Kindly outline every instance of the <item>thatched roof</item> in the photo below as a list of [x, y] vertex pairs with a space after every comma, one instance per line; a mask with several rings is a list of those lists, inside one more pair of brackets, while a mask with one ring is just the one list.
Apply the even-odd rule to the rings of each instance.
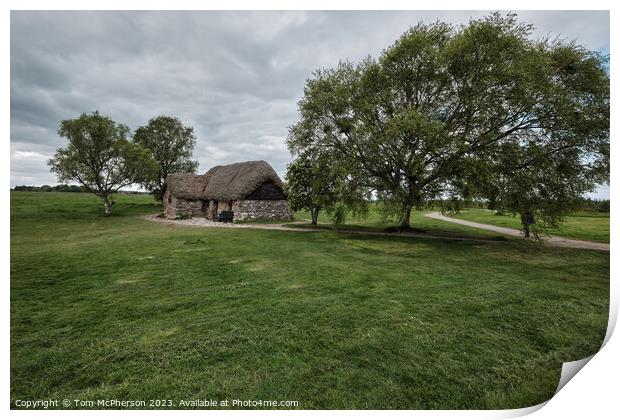
[[264, 161], [249, 161], [228, 165], [212, 167], [204, 176], [207, 183], [203, 199], [214, 199], [220, 201], [228, 201], [242, 198], [251, 193], [264, 183], [271, 182], [281, 187], [282, 183], [279, 177], [270, 165]]
[[167, 176], [165, 182], [167, 191], [168, 191], [176, 197], [190, 200], [200, 199], [204, 192], [205, 186], [205, 179], [204, 175], [197, 175], [189, 173], [174, 173]]
[[169, 175], [166, 181], [167, 189], [175, 196], [181, 198], [226, 201], [236, 200], [245, 197], [254, 191], [261, 185], [265, 183], [272, 183], [281, 188], [282, 182], [271, 166], [266, 161], [260, 161], [251, 161], [213, 167], [203, 175], [198, 175], [179, 173]]

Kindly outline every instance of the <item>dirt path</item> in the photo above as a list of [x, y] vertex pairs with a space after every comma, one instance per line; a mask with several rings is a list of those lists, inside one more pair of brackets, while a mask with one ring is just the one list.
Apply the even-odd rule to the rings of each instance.
[[[252, 224], [224, 223], [214, 222], [204, 218], [178, 219], [173, 220], [159, 217], [155, 215], [142, 216], [143, 219], [150, 221], [167, 224], [208, 228], [242, 228], [304, 232], [308, 233], [320, 231], [326, 232], [334, 230], [329, 228], [318, 226], [314, 228], [307, 228], [297, 227], [285, 224]], [[502, 242], [495, 239], [464, 236], [446, 236], [436, 235], [414, 232], [393, 232], [371, 231], [347, 229], [338, 229], [337, 232], [342, 233], [348, 233], [368, 235], [383, 236], [415, 237], [422, 238], [438, 239], [461, 240], [484, 242]]]
[[[204, 218], [195, 218], [180, 220], [173, 220], [162, 218], [157, 215], [149, 215], [141, 217], [146, 220], [166, 224], [210, 228], [258, 229], [303, 232], [330, 231], [331, 229], [319, 227], [313, 228], [304, 228], [292, 226], [285, 224], [246, 224], [213, 222]], [[345, 229], [339, 229], [337, 232], [382, 236], [416, 237], [420, 238], [462, 240], [485, 242], [502, 242], [495, 239], [480, 238], [462, 235], [458, 236], [444, 236], [413, 232], [388, 232]], [[523, 237], [519, 230], [466, 221], [447, 217], [437, 212], [425, 214], [425, 216], [445, 221], [497, 232], [508, 236]], [[545, 244], [552, 246], [609, 251], [609, 244], [591, 242], [555, 237], [549, 237], [544, 240]]]
[[[458, 224], [481, 229], [497, 232], [506, 235], [518, 237], [522, 237], [524, 235], [517, 229], [509, 228], [474, 222], [448, 217], [438, 212], [431, 212], [424, 215], [431, 218]], [[610, 244], [571, 239], [555, 236], [550, 236], [543, 239], [543, 242], [548, 245], [552, 246], [572, 248], [586, 249], [608, 251], [610, 250]]]

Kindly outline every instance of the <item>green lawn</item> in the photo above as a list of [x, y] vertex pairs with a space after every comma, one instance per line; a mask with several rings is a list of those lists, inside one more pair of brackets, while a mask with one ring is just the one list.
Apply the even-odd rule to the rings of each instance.
[[[551, 231], [550, 234], [571, 238], [598, 242], [609, 243], [610, 237], [610, 217], [609, 213], [590, 212], [581, 212], [569, 216], [559, 229]], [[471, 221], [519, 229], [521, 228], [520, 220], [518, 216], [506, 215], [498, 215], [492, 211], [481, 209], [469, 209], [452, 216], [458, 218]]]
[[[470, 237], [474, 239], [497, 240], [513, 240], [513, 237], [502, 235], [494, 232], [478, 229], [430, 218], [423, 215], [429, 211], [413, 211], [411, 215], [411, 228], [418, 233], [437, 236], [457, 237]], [[342, 230], [366, 230], [374, 232], [382, 232], [398, 226], [398, 219], [392, 218], [383, 221], [376, 206], [371, 206], [367, 215], [363, 217], [355, 217], [350, 215], [346, 218], [345, 223], [338, 228]], [[313, 226], [310, 223], [311, 217], [309, 212], [303, 211], [295, 212], [295, 220], [293, 225], [310, 228]], [[326, 229], [335, 229], [330, 216], [321, 212], [318, 219], [319, 227]]]
[[[148, 196], [117, 195], [114, 216], [105, 219], [96, 197], [72, 193], [11, 193], [11, 407], [17, 399], [120, 399], [124, 400], [185, 399], [297, 400], [300, 408], [513, 408], [537, 404], [551, 397], [558, 383], [561, 362], [585, 357], [598, 350], [606, 331], [609, 296], [609, 253], [546, 247], [521, 241], [481, 241], [386, 237], [323, 231], [295, 232], [242, 229], [207, 229], [160, 224], [140, 219], [136, 216], [161, 211]], [[450, 224], [425, 227], [448, 232]]]

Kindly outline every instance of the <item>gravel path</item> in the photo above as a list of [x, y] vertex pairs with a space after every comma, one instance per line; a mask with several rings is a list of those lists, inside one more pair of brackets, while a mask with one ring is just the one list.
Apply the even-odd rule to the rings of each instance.
[[158, 215], [149, 215], [143, 217], [144, 219], [161, 223], [188, 226], [223, 228], [247, 228], [273, 230], [280, 230], [304, 232], [312, 231], [311, 229], [301, 228], [279, 224], [250, 224], [228, 223], [215, 222], [201, 217], [200, 218], [180, 219], [169, 219], [158, 217]]
[[[448, 217], [438, 212], [431, 212], [424, 215], [427, 217], [476, 228], [492, 231], [511, 236], [521, 237], [524, 235], [517, 229], [509, 228], [474, 222]], [[548, 236], [543, 239], [544, 243], [551, 246], [573, 248], [597, 250], [606, 251], [610, 251], [610, 244], [571, 239], [555, 236]]]

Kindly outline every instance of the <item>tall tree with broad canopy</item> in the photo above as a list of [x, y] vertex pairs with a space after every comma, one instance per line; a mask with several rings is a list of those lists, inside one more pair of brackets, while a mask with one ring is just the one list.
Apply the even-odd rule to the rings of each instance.
[[[571, 179], [582, 180], [579, 188], [561, 188], [565, 195], [554, 197], [556, 204], [567, 203], [578, 194], [595, 187], [589, 180], [609, 178], [609, 79], [606, 69], [606, 57], [570, 42], [531, 38], [532, 27], [517, 20], [516, 15], [495, 13], [458, 28], [442, 22], [415, 25], [376, 59], [368, 58], [357, 64], [341, 62], [336, 68], [316, 71], [306, 83], [303, 97], [299, 103], [299, 119], [290, 129], [288, 143], [291, 151], [302, 154], [308, 147], [339, 156], [341, 164], [379, 197], [400, 207], [400, 228], [409, 228], [411, 210], [431, 199], [449, 195], [463, 197], [496, 193], [501, 185], [519, 185], [523, 193], [511, 190], [520, 197], [543, 197], [539, 185], [568, 185], [562, 168], [577, 168]], [[568, 212], [568, 205], [537, 206], [538, 213], [554, 212], [556, 221]], [[520, 201], [508, 200], [503, 205], [516, 212], [525, 211]], [[553, 174], [541, 173], [542, 165], [560, 159]]]
[[69, 141], [68, 147], [57, 149], [53, 158], [48, 161], [51, 171], [57, 175], [59, 182], [75, 181], [81, 184], [85, 190], [96, 195], [102, 200], [104, 207], [104, 215], [109, 216], [112, 212], [112, 204], [110, 200], [110, 196], [121, 189], [135, 183], [140, 183], [152, 176], [152, 172], [157, 169], [149, 151], [141, 146], [127, 140], [128, 127], [122, 124], [115, 123], [111, 118], [101, 115], [97, 111], [90, 115], [82, 114], [79, 118], [64, 120], [60, 123], [58, 134]]
[[177, 172], [187, 172], [194, 173], [198, 167], [198, 162], [191, 159], [196, 141], [192, 127], [185, 127], [178, 118], [162, 115], [151, 119], [146, 126], [139, 127], [134, 134], [134, 141], [142, 145], [151, 151], [159, 167], [152, 178], [143, 184], [145, 188], [152, 191], [156, 199], [161, 201], [165, 192], [165, 179], [169, 174]]

